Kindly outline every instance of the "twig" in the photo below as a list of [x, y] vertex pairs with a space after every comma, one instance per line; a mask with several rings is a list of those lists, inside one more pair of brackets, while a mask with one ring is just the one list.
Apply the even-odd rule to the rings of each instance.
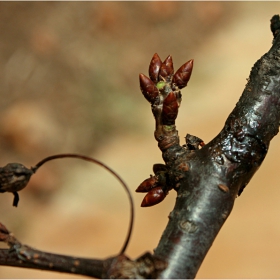
[[149, 253], [144, 254], [135, 260], [131, 260], [123, 254], [112, 257], [102, 260], [97, 259], [81, 258], [56, 254], [49, 253], [34, 249], [33, 248], [23, 244], [16, 239], [13, 234], [10, 233], [4, 225], [0, 223], [0, 242], [6, 242], [11, 249], [0, 249], [0, 265], [12, 266], [61, 272], [83, 275], [104, 279], [111, 278], [155, 278], [158, 273], [165, 268], [167, 264], [159, 258], [153, 256]]
[[77, 154], [72, 154], [68, 153], [66, 154], [59, 154], [47, 157], [46, 158], [42, 160], [33, 167], [31, 167], [31, 169], [34, 173], [44, 164], [52, 160], [64, 158], [75, 158], [80, 159], [91, 162], [97, 164], [101, 166], [111, 173], [121, 184], [126, 192], [129, 200], [130, 208], [130, 217], [129, 226], [126, 238], [124, 243], [120, 251], [119, 255], [124, 254], [130, 240], [130, 239], [132, 232], [134, 220], [134, 204], [132, 196], [130, 191], [128, 187], [121, 177], [114, 171], [109, 167], [103, 163], [95, 159], [90, 157]]
[[8, 231], [4, 225], [0, 223], [0, 241], [7, 243], [11, 249], [0, 249], [0, 265], [14, 266], [19, 267], [39, 269], [77, 274], [90, 276], [98, 278], [103, 278], [106, 273], [108, 268], [112, 261], [112, 259], [100, 260], [74, 257], [55, 254], [45, 252], [34, 249], [31, 247], [24, 245], [20, 242]]

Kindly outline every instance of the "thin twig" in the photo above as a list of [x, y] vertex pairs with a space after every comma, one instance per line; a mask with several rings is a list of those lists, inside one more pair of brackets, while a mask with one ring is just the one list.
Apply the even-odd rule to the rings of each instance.
[[39, 162], [33, 167], [31, 167], [31, 169], [34, 173], [44, 164], [52, 160], [63, 158], [76, 158], [90, 162], [97, 164], [101, 166], [111, 173], [121, 184], [126, 192], [128, 196], [130, 205], [130, 217], [129, 226], [126, 238], [124, 243], [120, 251], [119, 255], [124, 254], [130, 240], [130, 239], [132, 232], [134, 220], [134, 205], [132, 196], [130, 191], [128, 187], [121, 177], [114, 171], [109, 167], [103, 163], [93, 158], [87, 156], [76, 154], [66, 153], [68, 154], [59, 154], [47, 157]]

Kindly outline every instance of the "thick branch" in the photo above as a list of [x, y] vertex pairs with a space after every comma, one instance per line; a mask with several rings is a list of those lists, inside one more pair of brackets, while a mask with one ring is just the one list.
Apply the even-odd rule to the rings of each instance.
[[[168, 267], [158, 277], [163, 278], [194, 278], [205, 256], [223, 224], [231, 212], [236, 196], [241, 193], [261, 164], [267, 152], [270, 140], [277, 134], [280, 118], [280, 48], [279, 17], [275, 16], [272, 20], [272, 29], [275, 36], [272, 48], [256, 63], [252, 69], [248, 83], [238, 103], [228, 118], [222, 131], [209, 143], [199, 150], [188, 150], [176, 144], [163, 151], [163, 157], [168, 168], [168, 173], [174, 188], [179, 190], [175, 207], [169, 217], [169, 222], [155, 251], [155, 256], [160, 256], [168, 262]], [[189, 167], [182, 170], [182, 165]]]

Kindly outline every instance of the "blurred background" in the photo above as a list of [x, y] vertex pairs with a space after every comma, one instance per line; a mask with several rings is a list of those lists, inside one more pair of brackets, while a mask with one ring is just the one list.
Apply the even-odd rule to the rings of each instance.
[[[144, 195], [133, 192], [138, 185], [151, 174], [153, 163], [162, 163], [161, 153], [153, 136], [154, 122], [150, 108], [139, 89], [138, 76], [140, 72], [147, 74], [149, 63], [154, 53], [158, 53], [163, 60], [171, 53], [176, 70], [189, 59], [194, 59], [194, 70], [188, 87], [182, 91], [183, 100], [177, 121], [177, 125], [182, 143], [187, 133], [193, 134], [208, 142], [218, 134], [242, 92], [252, 66], [271, 47], [272, 37], [269, 26], [271, 17], [280, 12], [279, 2], [0, 2], [0, 167], [12, 162], [20, 162], [28, 167], [33, 166], [43, 158], [53, 154], [69, 152], [83, 154], [97, 158], [111, 167], [127, 182], [134, 196], [136, 208], [135, 225], [131, 241], [126, 253], [133, 259], [155, 248], [168, 221], [167, 217], [173, 208], [176, 194], [172, 191], [161, 204], [147, 209], [139, 208]], [[12, 207], [13, 194], [0, 194], [0, 221], [24, 243], [41, 250], [83, 257], [104, 258], [118, 253], [126, 236], [129, 217], [129, 206], [126, 194], [116, 180], [100, 167], [74, 159], [62, 159], [46, 164], [33, 176], [27, 188], [20, 192], [19, 208]], [[279, 278], [280, 236], [280, 181], [278, 174], [280, 143], [279, 136], [272, 141], [268, 155], [259, 171], [236, 202], [233, 211], [215, 241], [199, 271], [197, 278]], [[8, 267], [0, 267], [0, 278], [81, 278], [81, 276]]]

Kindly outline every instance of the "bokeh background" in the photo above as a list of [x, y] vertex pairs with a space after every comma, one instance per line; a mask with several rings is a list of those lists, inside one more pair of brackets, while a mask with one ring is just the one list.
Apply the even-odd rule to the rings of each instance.
[[[140, 71], [147, 75], [148, 65], [152, 56], [156, 51], [162, 59], [171, 53], [176, 70], [188, 60], [194, 58], [194, 70], [188, 87], [182, 91], [184, 96], [177, 123], [182, 142], [186, 133], [194, 134], [208, 142], [219, 133], [228, 115], [233, 108], [243, 90], [251, 68], [257, 59], [271, 48], [272, 36], [269, 27], [271, 16], [280, 13], [280, 2], [0, 2], [0, 167], [10, 162], [20, 162], [28, 166], [33, 166], [44, 157], [61, 152], [82, 153], [99, 159], [119, 173], [129, 186], [134, 196], [136, 207], [135, 227], [127, 252], [130, 257], [135, 258], [155, 248], [168, 220], [167, 216], [174, 207], [175, 193], [171, 192], [163, 202], [155, 207], [143, 209], [139, 206], [144, 195], [134, 193], [135, 188], [152, 173], [152, 164], [162, 162], [160, 151], [153, 137], [154, 121], [148, 104], [139, 90], [138, 77]], [[20, 192], [19, 208], [12, 207], [13, 195], [0, 193], [0, 220], [24, 243], [46, 251], [83, 257], [104, 258], [119, 252], [127, 232], [129, 215], [129, 205], [124, 191], [113, 177], [98, 166], [72, 159], [62, 159], [47, 164], [36, 173], [27, 188]], [[280, 278], [280, 191], [279, 166], [280, 142], [279, 136], [273, 139], [268, 155], [259, 171], [236, 202], [233, 211], [215, 241], [199, 271], [197, 278]], [[0, 278], [81, 278], [81, 276], [8, 267], [0, 267]]]

